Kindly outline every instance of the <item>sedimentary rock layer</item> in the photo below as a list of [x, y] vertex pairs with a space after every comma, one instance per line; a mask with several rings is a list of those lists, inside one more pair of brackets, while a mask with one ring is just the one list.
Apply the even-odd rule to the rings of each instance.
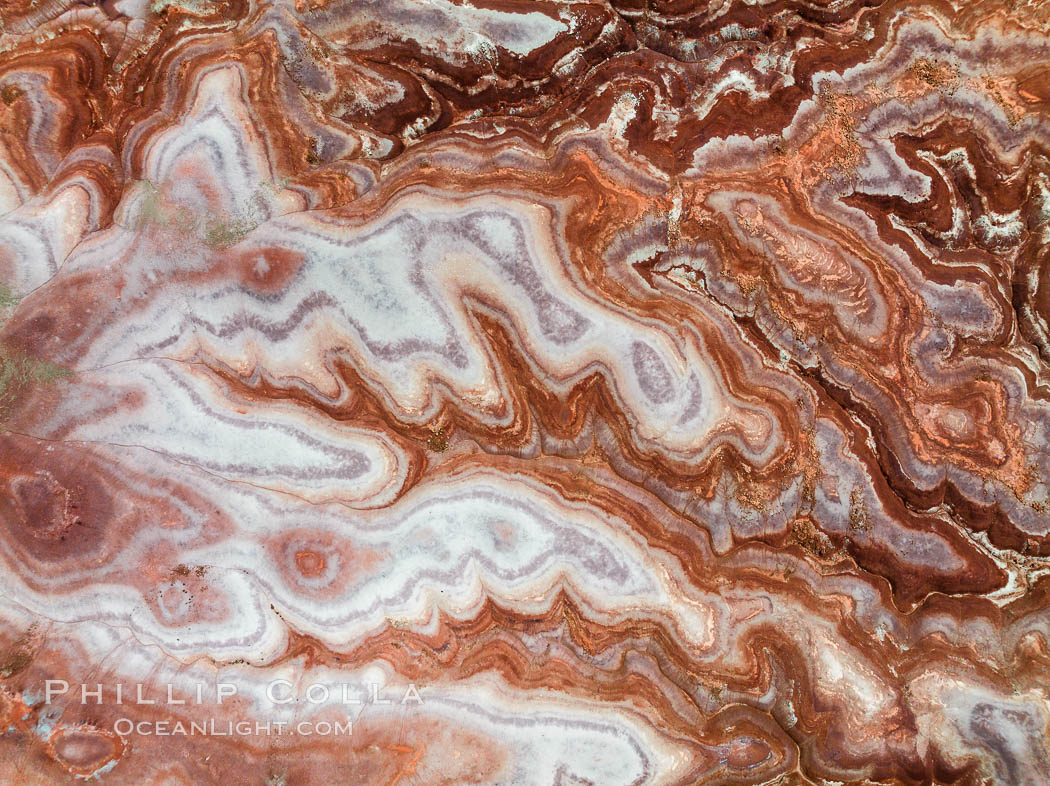
[[0, 5], [0, 773], [3, 783], [534, 784], [1047, 784], [1050, 770], [1050, 6], [1040, 0], [850, 1], [233, 0], [16, 0]]

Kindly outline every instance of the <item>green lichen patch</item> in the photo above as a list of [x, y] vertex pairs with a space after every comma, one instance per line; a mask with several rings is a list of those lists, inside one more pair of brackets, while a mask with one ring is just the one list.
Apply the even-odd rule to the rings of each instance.
[[45, 386], [72, 375], [72, 371], [49, 361], [32, 357], [24, 353], [11, 351], [7, 349], [0, 349], [0, 420], [5, 418], [16, 397], [22, 392], [32, 387]]
[[203, 240], [206, 245], [213, 248], [225, 248], [235, 245], [256, 228], [257, 224], [248, 217], [239, 216], [226, 219], [218, 219], [207, 222]]
[[265, 183], [254, 191], [251, 197], [231, 213], [205, 217], [171, 199], [163, 190], [147, 180], [138, 182], [139, 194], [129, 222], [129, 228], [138, 231], [153, 227], [192, 238], [209, 248], [222, 249], [236, 245], [260, 225], [254, 203], [269, 192], [277, 193], [284, 184]]
[[12, 289], [4, 284], [0, 283], [0, 311], [2, 311], [17, 305], [20, 299]]

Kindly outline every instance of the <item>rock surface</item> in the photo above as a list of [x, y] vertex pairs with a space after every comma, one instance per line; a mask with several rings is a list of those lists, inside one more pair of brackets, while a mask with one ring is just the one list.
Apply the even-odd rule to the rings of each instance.
[[1040, 0], [569, 0], [104, 0], [13, 0], [0, 5], [0, 757], [3, 783], [370, 784], [1047, 784], [1050, 770], [1050, 5]]

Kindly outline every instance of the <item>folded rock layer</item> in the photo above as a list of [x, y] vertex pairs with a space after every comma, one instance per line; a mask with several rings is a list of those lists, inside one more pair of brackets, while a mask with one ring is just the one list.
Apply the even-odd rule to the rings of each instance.
[[1041, 0], [383, 0], [16, 0], [0, 5], [0, 775], [2, 783], [250, 784], [1047, 784], [1050, 768], [1050, 6]]

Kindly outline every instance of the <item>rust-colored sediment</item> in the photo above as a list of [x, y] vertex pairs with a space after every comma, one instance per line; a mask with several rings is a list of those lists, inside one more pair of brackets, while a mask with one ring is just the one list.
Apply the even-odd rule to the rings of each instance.
[[1047, 784], [1050, 728], [1050, 5], [1038, 0], [751, 2], [448, 0], [217, 2], [206, 0], [19, 1], [0, 4], [0, 768], [3, 783], [446, 784]]

